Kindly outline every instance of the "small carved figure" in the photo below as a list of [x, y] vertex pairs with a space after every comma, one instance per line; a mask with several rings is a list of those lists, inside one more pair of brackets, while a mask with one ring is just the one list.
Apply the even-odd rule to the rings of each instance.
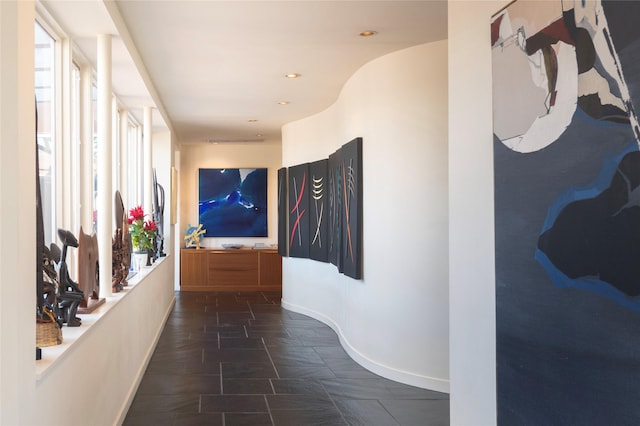
[[80, 302], [84, 299], [84, 294], [69, 275], [68, 268], [66, 263], [67, 249], [69, 246], [78, 248], [78, 241], [70, 231], [62, 229], [58, 229], [58, 235], [63, 245], [61, 254], [59, 247], [52, 243], [50, 249], [52, 258], [58, 261], [58, 275], [59, 289], [58, 287], [59, 296], [58, 305], [61, 311], [63, 320], [68, 326], [72, 327], [81, 326], [81, 321], [76, 315]]
[[126, 279], [126, 275], [124, 272], [122, 267], [123, 263], [122, 234], [122, 230], [118, 227], [115, 232], [115, 235], [112, 241], [112, 292], [120, 292], [123, 288], [122, 282]]

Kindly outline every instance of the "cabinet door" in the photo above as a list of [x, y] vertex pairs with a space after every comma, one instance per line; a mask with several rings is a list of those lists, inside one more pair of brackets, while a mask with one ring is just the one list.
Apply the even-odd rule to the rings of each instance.
[[259, 282], [260, 286], [267, 286], [271, 287], [275, 286], [279, 287], [282, 283], [282, 257], [276, 252], [270, 252], [262, 251], [259, 256], [260, 266], [259, 264], [260, 272], [260, 280]]
[[205, 251], [193, 249], [181, 250], [181, 290], [194, 290], [198, 291], [205, 290], [208, 282], [207, 252]]

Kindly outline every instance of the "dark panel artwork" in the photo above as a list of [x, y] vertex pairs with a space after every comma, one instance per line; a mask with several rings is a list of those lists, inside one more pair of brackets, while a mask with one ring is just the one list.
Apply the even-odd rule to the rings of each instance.
[[267, 220], [267, 168], [261, 168], [228, 168], [226, 169], [199, 169], [199, 222], [206, 230], [205, 237], [268, 237]]
[[328, 159], [324, 159], [309, 164], [310, 185], [309, 218], [310, 224], [309, 228], [310, 234], [310, 258], [319, 261], [328, 262], [328, 226], [327, 222], [328, 210], [328, 181], [327, 177], [328, 163]]
[[357, 138], [341, 147], [342, 199], [342, 228], [341, 259], [344, 274], [355, 279], [362, 279], [362, 138]]
[[287, 219], [288, 215], [287, 208], [287, 168], [282, 168], [278, 170], [278, 189], [277, 193], [278, 201], [278, 253], [282, 256], [288, 256], [288, 232]]
[[308, 258], [310, 253], [309, 234], [309, 228], [310, 224], [309, 215], [309, 166], [306, 162], [305, 164], [290, 167], [288, 171], [288, 184], [289, 204], [288, 209], [289, 237], [289, 256], [303, 258]]
[[497, 391], [498, 423], [502, 425], [526, 424], [531, 425], [633, 425], [640, 419], [640, 355], [640, 133], [637, 114], [640, 103], [640, 1], [532, 2], [518, 0], [494, 17], [491, 26], [493, 71]]
[[340, 253], [342, 230], [342, 215], [343, 211], [342, 206], [342, 168], [341, 151], [339, 150], [328, 157], [328, 205], [329, 209], [328, 214], [328, 260], [342, 272], [342, 266]]

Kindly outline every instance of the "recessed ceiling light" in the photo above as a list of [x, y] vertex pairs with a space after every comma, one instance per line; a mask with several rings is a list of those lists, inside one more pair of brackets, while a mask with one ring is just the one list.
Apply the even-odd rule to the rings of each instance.
[[250, 119], [246, 121], [250, 122], [256, 122], [259, 120], [255, 119]]
[[364, 37], [368, 37], [373, 36], [377, 34], [377, 31], [370, 30], [366, 30], [359, 33], [360, 36]]
[[298, 73], [288, 73], [290, 74], [285, 74], [285, 77], [290, 79], [294, 79], [299, 77], [302, 75]]
[[289, 104], [289, 101], [279, 101], [278, 104], [281, 105], [285, 105]]

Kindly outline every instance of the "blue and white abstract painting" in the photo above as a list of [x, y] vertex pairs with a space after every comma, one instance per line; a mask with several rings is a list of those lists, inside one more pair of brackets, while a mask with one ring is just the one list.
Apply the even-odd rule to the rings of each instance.
[[499, 425], [638, 425], [640, 421], [640, 198], [640, 129], [638, 122], [640, 99], [640, 1], [574, 0], [535, 1], [517, 0], [495, 16], [491, 25], [493, 75], [496, 314], [497, 416]]
[[198, 183], [199, 193], [198, 204], [199, 222], [206, 231], [205, 237], [268, 237], [267, 216], [267, 168], [204, 168], [199, 170], [199, 179]]

